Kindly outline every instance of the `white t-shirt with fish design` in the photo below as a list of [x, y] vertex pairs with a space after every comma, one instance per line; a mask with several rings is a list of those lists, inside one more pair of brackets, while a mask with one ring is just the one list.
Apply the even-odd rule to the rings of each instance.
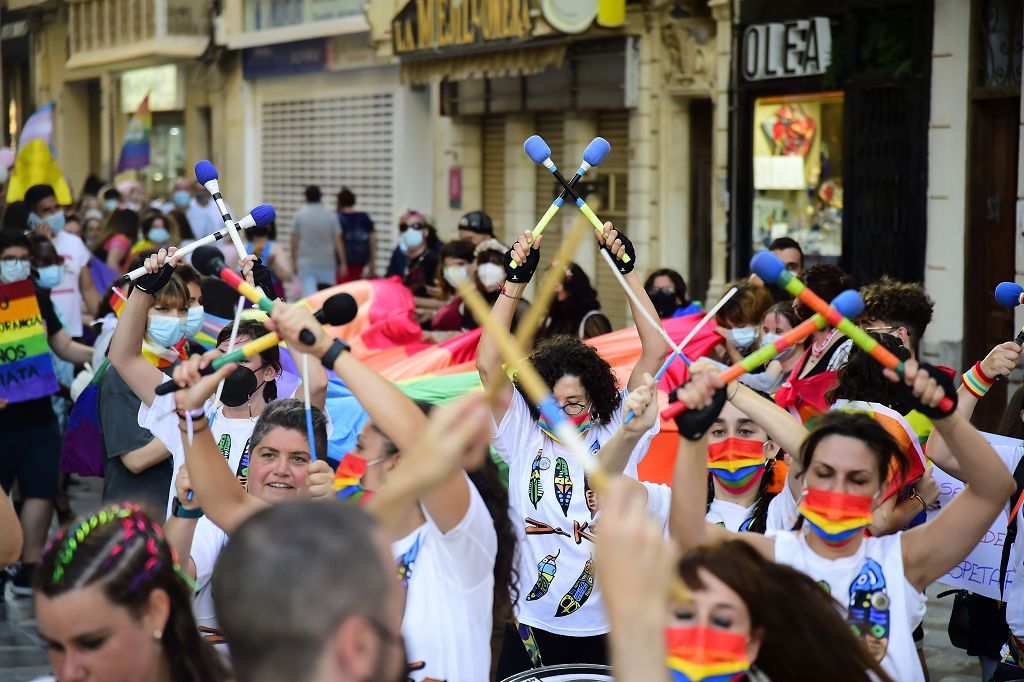
[[[603, 634], [610, 630], [599, 588], [595, 580], [594, 545], [594, 497], [585, 479], [584, 472], [569, 450], [543, 433], [532, 416], [527, 403], [515, 389], [510, 405], [500, 424], [494, 425], [492, 445], [509, 467], [510, 514], [517, 533], [518, 599], [515, 612], [520, 623], [561, 635], [583, 637]], [[585, 443], [588, 453], [608, 441], [622, 423], [621, 407], [607, 425], [595, 424], [587, 435]], [[624, 474], [637, 479], [637, 466], [660, 428], [657, 422], [641, 439], [631, 454]]]
[[924, 677], [912, 634], [924, 618], [926, 607], [926, 596], [911, 585], [905, 576], [902, 549], [902, 533], [864, 539], [856, 553], [848, 557], [831, 560], [819, 556], [807, 544], [803, 531], [770, 531], [765, 535], [775, 540], [775, 561], [797, 569], [828, 589], [857, 637], [862, 640], [892, 679], [902, 682], [923, 682]]

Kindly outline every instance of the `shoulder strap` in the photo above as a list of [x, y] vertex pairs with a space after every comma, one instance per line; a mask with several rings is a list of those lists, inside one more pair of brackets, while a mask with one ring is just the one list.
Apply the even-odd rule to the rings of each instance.
[[1012, 498], [1013, 502], [1007, 525], [1007, 530], [1001, 554], [999, 580], [1001, 601], [1003, 596], [1006, 572], [1008, 565], [1010, 550], [1015, 540], [1018, 531], [1017, 522], [1017, 514], [1024, 500], [1024, 457], [1022, 457], [1015, 469], [1013, 475], [1016, 485], [1016, 490]]
[[584, 331], [585, 325], [588, 319], [593, 316], [601, 313], [601, 310], [592, 310], [585, 314], [581, 320], [579, 325], [578, 332], [577, 336], [582, 338]]

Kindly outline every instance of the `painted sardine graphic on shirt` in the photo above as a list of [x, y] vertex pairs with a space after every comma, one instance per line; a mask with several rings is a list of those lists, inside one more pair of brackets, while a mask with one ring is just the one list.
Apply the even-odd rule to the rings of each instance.
[[566, 460], [560, 457], [556, 459], [553, 483], [554, 481], [554, 490], [556, 499], [566, 517], [568, 516], [568, 511], [572, 497], [573, 485]]
[[536, 600], [546, 595], [555, 576], [557, 569], [556, 561], [560, 554], [560, 550], [554, 555], [548, 555], [538, 563], [538, 577], [535, 584], [526, 598], [527, 601], [531, 601]]
[[563, 596], [555, 613], [555, 617], [562, 617], [577, 612], [586, 602], [594, 589], [595, 567], [593, 556], [591, 556], [586, 563], [582, 572], [573, 587]]
[[880, 662], [885, 657], [890, 631], [890, 600], [887, 593], [885, 577], [880, 565], [875, 560], [868, 558], [850, 585], [850, 597], [847, 619], [855, 635], [864, 642], [871, 654]]
[[529, 498], [535, 509], [544, 494], [543, 486], [541, 478], [541, 471], [545, 470], [550, 467], [549, 460], [542, 458], [543, 449], [540, 449], [532, 462], [528, 488], [529, 494]]

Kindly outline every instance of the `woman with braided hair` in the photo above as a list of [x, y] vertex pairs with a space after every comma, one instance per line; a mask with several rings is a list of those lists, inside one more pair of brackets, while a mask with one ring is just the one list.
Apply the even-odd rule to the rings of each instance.
[[140, 680], [168, 682], [218, 682], [230, 678], [218, 654], [199, 638], [192, 615], [190, 581], [184, 576], [159, 526], [135, 505], [111, 505], [58, 534], [44, 553], [34, 579], [35, 607], [40, 635], [46, 644], [56, 680], [102, 680], [106, 682], [134, 682]]

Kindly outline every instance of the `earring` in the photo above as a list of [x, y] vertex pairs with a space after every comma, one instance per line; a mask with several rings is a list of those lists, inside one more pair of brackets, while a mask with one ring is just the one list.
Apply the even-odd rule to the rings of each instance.
[[162, 639], [163, 633], [161, 629], [157, 629], [153, 631], [153, 636], [155, 641], [160, 642]]

